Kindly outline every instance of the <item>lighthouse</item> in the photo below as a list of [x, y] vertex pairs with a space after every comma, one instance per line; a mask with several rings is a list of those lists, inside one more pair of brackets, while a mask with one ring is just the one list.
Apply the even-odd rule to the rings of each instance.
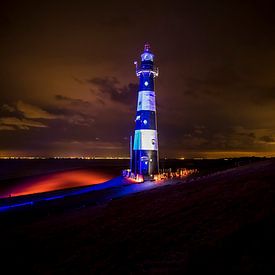
[[135, 62], [136, 66], [136, 74], [139, 79], [139, 87], [137, 99], [137, 108], [135, 120], [135, 129], [133, 137], [131, 140], [131, 164], [131, 171], [137, 178], [141, 177], [145, 180], [154, 178], [154, 175], [158, 174], [159, 170], [158, 141], [156, 113], [155, 79], [158, 75], [158, 70], [154, 65], [154, 55], [151, 51], [150, 46], [147, 42], [144, 47], [144, 51], [141, 55], [141, 63]]

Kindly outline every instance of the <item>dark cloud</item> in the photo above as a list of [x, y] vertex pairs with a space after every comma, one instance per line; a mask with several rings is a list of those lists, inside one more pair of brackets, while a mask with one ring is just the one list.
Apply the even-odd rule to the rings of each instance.
[[[7, 112], [12, 113], [13, 116], [9, 115], [9, 116], [2, 115], [0, 118], [0, 130], [30, 130], [34, 128], [53, 128], [56, 122], [51, 123], [50, 120], [57, 120], [61, 122], [63, 126], [70, 127], [74, 125], [85, 127], [88, 127], [93, 124], [95, 120], [94, 116], [89, 113], [85, 113], [84, 111], [67, 108], [56, 107], [53, 105], [48, 107], [50, 111], [46, 111], [38, 106], [21, 101], [18, 101], [12, 105], [4, 104], [1, 109], [4, 113]], [[64, 101], [70, 105], [75, 106], [85, 107], [90, 106], [89, 102], [79, 99], [74, 99], [58, 95], [57, 94], [56, 99]]]
[[37, 106], [24, 102], [20, 100], [21, 101], [17, 101], [16, 106], [17, 111], [21, 112], [25, 118], [36, 119], [55, 119], [59, 118], [55, 115], [48, 112]]
[[50, 119], [54, 119], [58, 118], [53, 114], [36, 105], [31, 104], [18, 100], [17, 102], [10, 104], [3, 104], [0, 109], [1, 113], [11, 113], [16, 117], [23, 117], [29, 119], [46, 119], [46, 120]]
[[0, 130], [13, 130], [17, 129], [24, 130], [28, 130], [33, 127], [43, 128], [48, 126], [43, 123], [38, 121], [27, 119], [22, 118], [22, 119], [17, 118], [13, 117], [3, 117], [1, 118], [0, 119], [0, 126], [1, 126]]
[[259, 140], [264, 142], [267, 143], [274, 143], [275, 141], [275, 139], [271, 136], [263, 136], [259, 138]]
[[[90, 102], [80, 101], [75, 102], [73, 99], [73, 104], [69, 98], [69, 100], [65, 99], [66, 100], [63, 99], [66, 103], [69, 102], [69, 106], [65, 106], [63, 107], [58, 105], [54, 105], [50, 107], [49, 106], [50, 112], [54, 114], [63, 125], [67, 127], [71, 127], [73, 123], [73, 125], [85, 126], [89, 126], [93, 124], [95, 120], [95, 116], [90, 112], [89, 113], [89, 108], [85, 107], [90, 106]], [[75, 106], [79, 107], [81, 108], [74, 108]]]
[[250, 96], [249, 101], [257, 105], [275, 105], [275, 86], [267, 87], [266, 86], [266, 85], [259, 86], [257, 85], [247, 85], [249, 86], [245, 88], [250, 91]]
[[3, 104], [1, 107], [1, 110], [6, 111], [10, 113], [14, 112], [17, 110], [12, 106], [7, 104]]
[[57, 116], [48, 112], [37, 106], [23, 102], [24, 101], [18, 101], [12, 105], [6, 104], [2, 105], [2, 111], [10, 113], [9, 116], [1, 115], [0, 120], [0, 131], [7, 130], [29, 130], [32, 128], [46, 128], [48, 127], [46, 123], [40, 120], [50, 120], [59, 118]]
[[9, 125], [0, 125], [0, 131], [12, 131], [16, 130], [16, 127]]
[[113, 77], [105, 77], [103, 78], [98, 77], [88, 80], [88, 84], [89, 83], [97, 87], [97, 88], [100, 93], [101, 99], [104, 100], [104, 96], [109, 94], [110, 99], [115, 102], [121, 103], [130, 106], [136, 103], [134, 99], [138, 90], [138, 84], [134, 83], [130, 83], [126, 85], [122, 86], [121, 85], [117, 78]]
[[76, 77], [72, 77], [75, 82], [82, 85], [83, 84], [85, 84], [83, 83], [85, 82], [80, 79]]
[[85, 106], [83, 107], [91, 106], [91, 103], [87, 101], [81, 99], [71, 98], [63, 95], [57, 94], [59, 95], [55, 95], [55, 98], [56, 100], [66, 102], [74, 106]]
[[252, 133], [236, 133], [240, 136], [246, 137], [250, 139], [255, 139], [256, 138], [255, 134], [251, 132]]

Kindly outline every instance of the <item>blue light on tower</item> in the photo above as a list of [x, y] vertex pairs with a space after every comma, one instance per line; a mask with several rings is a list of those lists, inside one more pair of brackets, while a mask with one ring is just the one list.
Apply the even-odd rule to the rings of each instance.
[[139, 67], [136, 61], [136, 74], [139, 78], [139, 86], [135, 124], [135, 129], [133, 146], [131, 160], [131, 172], [137, 175], [141, 175], [145, 178], [153, 178], [154, 174], [158, 174], [159, 167], [158, 152], [158, 142], [156, 118], [156, 104], [154, 86], [155, 79], [158, 75], [158, 70], [154, 65], [154, 56], [150, 49], [150, 45], [146, 42], [144, 49], [144, 51], [141, 55], [141, 63]]

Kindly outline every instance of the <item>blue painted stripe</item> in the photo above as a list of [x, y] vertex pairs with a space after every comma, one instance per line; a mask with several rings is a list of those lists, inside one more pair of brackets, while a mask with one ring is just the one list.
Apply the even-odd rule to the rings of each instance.
[[150, 76], [149, 73], [144, 73], [146, 74], [141, 74], [140, 76], [139, 87], [139, 91], [146, 90], [150, 91], [154, 91], [154, 78], [152, 74]]
[[142, 110], [144, 111], [137, 111], [136, 118], [136, 124], [135, 128], [136, 130], [141, 129], [149, 129], [156, 130], [156, 113], [153, 111], [146, 111]]
[[140, 65], [141, 69], [146, 69], [144, 70], [149, 69], [153, 69], [154, 65], [154, 63], [152, 61], [148, 60], [143, 60], [145, 61], [141, 61], [141, 67]]
[[149, 150], [138, 150], [133, 152], [133, 172], [136, 174], [149, 175], [153, 174], [153, 175], [158, 173], [158, 168], [159, 170], [158, 163], [158, 153], [157, 151]]

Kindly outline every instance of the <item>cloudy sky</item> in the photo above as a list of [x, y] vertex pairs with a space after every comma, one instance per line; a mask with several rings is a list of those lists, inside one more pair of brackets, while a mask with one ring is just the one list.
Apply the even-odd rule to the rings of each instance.
[[158, 125], [161, 157], [226, 157], [246, 155], [275, 155], [275, 30], [274, 1], [166, 1], [49, 1], [15, 1], [1, 1], [0, 32], [1, 37], [0, 50], [1, 63], [0, 74], [0, 156], [128, 156], [129, 135], [133, 132], [138, 79], [136, 78], [133, 61], [139, 60], [145, 41], [150, 42], [160, 73], [156, 83]]

